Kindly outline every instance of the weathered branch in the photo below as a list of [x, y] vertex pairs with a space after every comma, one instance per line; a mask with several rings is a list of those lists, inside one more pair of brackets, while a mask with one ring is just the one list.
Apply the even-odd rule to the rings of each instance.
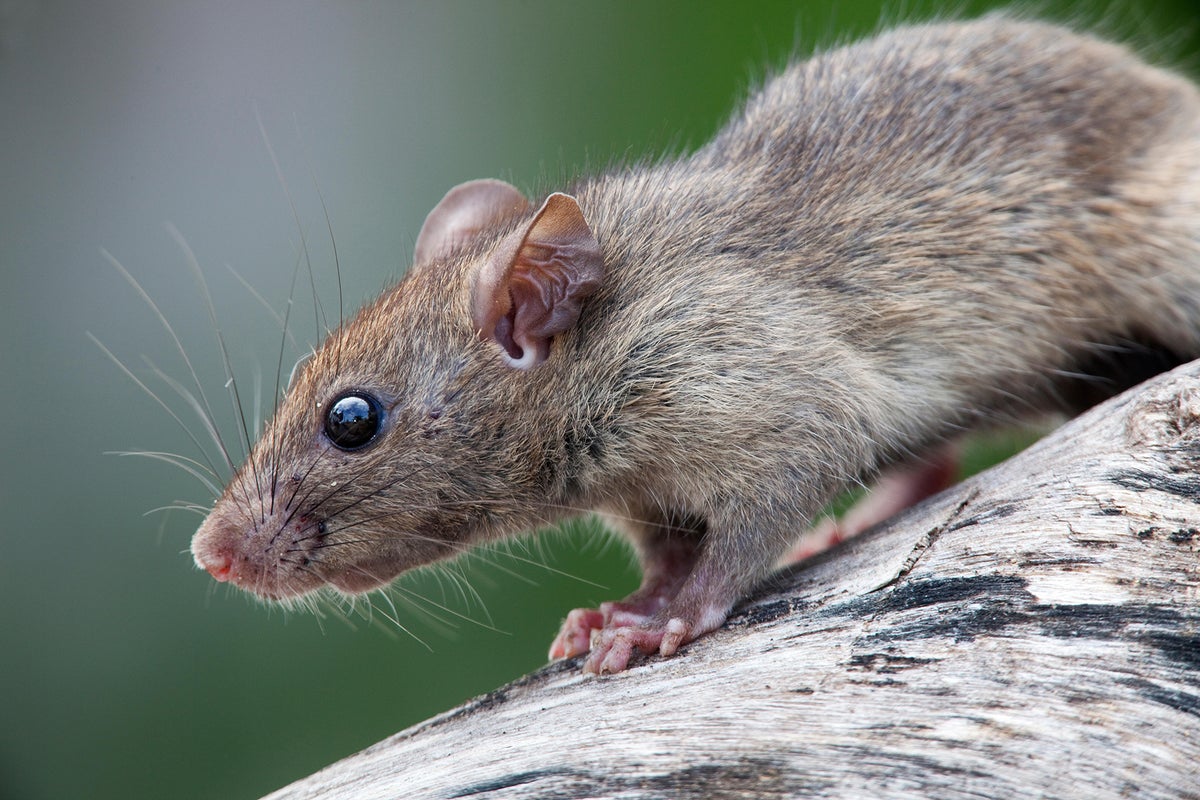
[[793, 571], [741, 608], [724, 629], [689, 646], [680, 658], [646, 660], [626, 673], [602, 679], [582, 677], [577, 662], [559, 663], [399, 734], [270, 796], [274, 798], [664, 798], [821, 797], [854, 798], [1200, 798], [1200, 362], [1193, 362], [1091, 411], [1016, 457]]

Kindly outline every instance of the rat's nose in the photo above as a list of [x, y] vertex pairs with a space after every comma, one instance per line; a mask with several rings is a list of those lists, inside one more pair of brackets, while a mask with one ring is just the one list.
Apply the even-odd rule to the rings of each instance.
[[233, 565], [233, 560], [229, 554], [222, 551], [216, 552], [199, 552], [195, 554], [195, 560], [198, 566], [204, 569], [216, 580], [223, 583], [230, 579]]

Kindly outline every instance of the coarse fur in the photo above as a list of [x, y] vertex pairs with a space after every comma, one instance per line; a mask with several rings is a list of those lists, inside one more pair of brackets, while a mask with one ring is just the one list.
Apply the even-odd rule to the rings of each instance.
[[[335, 332], [298, 373], [268, 429], [192, 541], [196, 562], [216, 576], [273, 600], [298, 596], [327, 584], [350, 594], [377, 588], [408, 569], [456, 554], [465, 547], [555, 521], [572, 509], [604, 510], [636, 542], [645, 570], [643, 589], [623, 603], [573, 615], [559, 641], [559, 655], [593, 648], [589, 670], [619, 671], [635, 648], [666, 653], [722, 623], [733, 603], [769, 570], [831, 497], [982, 423], [1080, 406], [1169, 361], [1200, 356], [1200, 94], [1188, 80], [1140, 61], [1125, 48], [1052, 26], [994, 15], [981, 20], [905, 27], [794, 64], [770, 81], [711, 143], [691, 155], [658, 165], [618, 168], [566, 188], [598, 246], [604, 276], [579, 303], [568, 327], [542, 339], [544, 360], [526, 370], [505, 355], [516, 351], [480, 324], [480, 276], [531, 224], [532, 206], [498, 204], [484, 224], [438, 239], [405, 278]], [[323, 428], [330, 401], [349, 390], [369, 391], [385, 409], [383, 428], [371, 445], [348, 453], [332, 445]]]

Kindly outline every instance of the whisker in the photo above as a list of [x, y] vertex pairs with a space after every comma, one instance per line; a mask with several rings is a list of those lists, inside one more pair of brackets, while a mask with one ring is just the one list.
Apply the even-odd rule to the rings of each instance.
[[288, 333], [285, 317], [280, 315], [254, 286], [235, 268], [231, 264], [225, 263], [226, 268], [264, 309], [282, 330], [295, 348], [299, 349], [299, 345], [293, 336]]
[[318, 453], [311, 461], [308, 467], [296, 482], [291, 494], [284, 507], [290, 509], [289, 513], [282, 522], [282, 526], [286, 526], [315, 490], [316, 486], [309, 486], [304, 496], [297, 502], [297, 495], [302, 487], [306, 485], [310, 476], [322, 457], [323, 453]]
[[458, 592], [459, 596], [468, 608], [473, 604], [479, 607], [490, 625], [494, 625], [491, 615], [483, 598], [475, 589], [472, 583], [467, 577], [463, 568], [465, 563], [465, 559], [460, 559], [456, 562], [450, 562], [443, 565], [443, 571], [450, 578]]
[[[390, 489], [401, 482], [408, 479], [420, 469], [415, 467], [414, 469], [400, 476], [381, 487], [362, 495], [328, 515], [332, 518], [344, 513], [360, 504], [377, 496], [381, 493]], [[339, 486], [331, 488], [330, 492], [317, 503], [311, 507], [309, 511], [315, 511], [319, 509], [336, 495], [344, 492], [345, 485], [353, 485], [357, 478], [369, 471], [371, 466], [366, 466], [347, 481], [339, 482]], [[307, 497], [300, 502], [306, 502]]]
[[[251, 443], [244, 411], [228, 351], [215, 310], [215, 306], [202, 269], [194, 252], [180, 232], [168, 222], [167, 227], [169, 233], [183, 252], [185, 259], [197, 281], [203, 297], [218, 344], [226, 377], [226, 387], [230, 392], [233, 406], [241, 425], [240, 432], [244, 454], [249, 455]], [[262, 506], [262, 485], [253, 459], [248, 459], [260, 500]], [[262, 517], [265, 518], [265, 509], [262, 509]]]
[[[174, 329], [158, 306], [136, 279], [119, 261], [106, 250], [101, 248], [101, 254], [125, 279], [134, 289], [151, 310], [170, 337], [190, 374], [200, 400], [201, 416], [206, 422], [209, 429], [215, 431], [215, 417], [200, 380], [194, 367]], [[234, 463], [222, 440], [218, 437], [217, 443], [231, 473], [234, 471]]]
[[[398, 612], [393, 616], [388, 616], [385, 612], [380, 611], [389, 621], [402, 631], [424, 647], [430, 652], [434, 652], [433, 648], [420, 637], [415, 634], [406, 626], [400, 622]], [[373, 580], [377, 580], [377, 576], [361, 568], [356, 570], [361, 574]], [[373, 604], [370, 608], [374, 609]]]
[[[152, 390], [140, 379], [96, 337], [90, 332], [85, 333], [119, 369], [161, 407], [165, 410], [170, 417], [174, 420], [193, 443], [204, 458], [211, 472], [216, 475], [217, 471], [215, 466], [208, 457], [208, 453], [190, 428], [160, 396]], [[211, 420], [206, 420], [206, 427], [211, 428]], [[233, 469], [231, 463], [228, 468]]]
[[[311, 264], [310, 253], [304, 231], [295, 202], [261, 117], [256, 106], [255, 115], [261, 137], [267, 150], [280, 185], [289, 204], [301, 243], [301, 250], [304, 260], [307, 264], [314, 305], [314, 313], [316, 318], [317, 338], [323, 338], [321, 334], [322, 322], [325, 318], [324, 310], [320, 303], [315, 283], [315, 274]], [[328, 322], [324, 322], [325, 333], [329, 333]]]
[[489, 618], [487, 622], [482, 621], [471, 616], [457, 611], [428, 597], [396, 583], [392, 588], [404, 594], [412, 603], [430, 605], [442, 612], [456, 618], [486, 630], [505, 635], [511, 635], [511, 632], [496, 627]]
[[161, 461], [177, 467], [199, 480], [215, 496], [220, 495], [220, 489], [214, 481], [218, 476], [202, 463], [187, 457], [167, 452], [149, 451], [106, 451], [104, 455], [131, 456], [142, 457]]
[[198, 505], [185, 505], [173, 503], [168, 505], [156, 507], [144, 512], [143, 516], [149, 516], [153, 514], [177, 511], [183, 511], [195, 513], [202, 517], [206, 516], [209, 509], [206, 507]]
[[[543, 561], [520, 556], [510, 552], [504, 552], [504, 556], [518, 562], [537, 567], [548, 572], [603, 590], [608, 590], [607, 586], [553, 567]], [[450, 546], [462, 553], [468, 553], [475, 549], [474, 546], [461, 543], [449, 542], [441, 538], [404, 531], [403, 535], [412, 539]], [[340, 525], [327, 535], [349, 530], [359, 526], [404, 513], [405, 511], [390, 512], [372, 516], [344, 525]], [[337, 541], [330, 544], [336, 545]]]
[[[275, 386], [272, 406], [277, 407], [281, 399], [281, 386], [282, 366], [285, 349], [285, 343], [290, 335], [289, 326], [296, 284], [299, 271], [299, 261], [297, 261], [292, 278], [285, 312], [282, 322], [282, 333], [277, 364]], [[270, 444], [272, 455], [271, 511], [274, 515], [276, 495], [276, 488], [279, 478], [279, 467], [281, 458], [282, 438], [273, 432]], [[292, 500], [295, 496], [295, 491], [292, 492]]]
[[[167, 374], [147, 358], [143, 357], [148, 367], [156, 377], [177, 393], [198, 415], [209, 434], [220, 450], [228, 456], [219, 432], [208, 418], [204, 415], [200, 402], [192, 392], [184, 385]], [[240, 510], [248, 516], [252, 516], [251, 511], [245, 504], [242, 497], [235, 493], [235, 498]], [[198, 448], [201, 446], [196, 442]], [[214, 493], [219, 495], [220, 491]], [[201, 452], [206, 452], [201, 448]]]
[[[313, 184], [322, 208], [331, 245], [337, 282], [338, 302], [338, 331], [344, 327], [344, 304], [341, 269], [336, 242], [329, 213], [314, 172], [312, 176]], [[340, 341], [337, 348], [335, 361], [337, 373], [341, 375], [341, 350]]]

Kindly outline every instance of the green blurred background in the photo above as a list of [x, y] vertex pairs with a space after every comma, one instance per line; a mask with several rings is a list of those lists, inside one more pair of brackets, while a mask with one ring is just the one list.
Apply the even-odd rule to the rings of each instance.
[[[143, 356], [178, 379], [187, 371], [151, 312], [99, 253], [105, 247], [134, 273], [179, 332], [210, 395], [223, 402], [223, 376], [210, 321], [186, 260], [164, 223], [177, 225], [204, 267], [244, 394], [252, 394], [256, 372], [270, 395], [280, 338], [272, 317], [225, 267], [230, 264], [278, 310], [283, 310], [304, 231], [322, 301], [335, 314], [336, 285], [322, 199], [336, 239], [348, 311], [403, 272], [424, 214], [455, 182], [501, 176], [530, 191], [591, 165], [696, 145], [716, 129], [751, 83], [791, 52], [869, 32], [883, 19], [925, 17], [939, 5], [911, 1], [884, 13], [877, 2], [580, 3], [154, 2], [30, 2], [0, 1], [0, 416], [5, 428], [0, 454], [0, 798], [133, 797], [249, 798], [266, 792], [543, 664], [545, 649], [566, 609], [618, 596], [637, 583], [625, 548], [590, 529], [534, 540], [461, 566], [479, 598], [469, 599], [449, 580], [418, 576], [403, 585], [451, 609], [448, 626], [401, 605], [401, 619], [415, 637], [359, 607], [350, 620], [280, 612], [219, 587], [193, 567], [185, 548], [199, 517], [143, 513], [178, 499], [208, 503], [208, 491], [179, 470], [104, 452], [144, 448], [197, 455], [186, 435], [87, 339], [89, 330], [147, 381], [155, 379]], [[1196, 0], [1178, 0], [1107, 13], [1107, 27], [1196, 72], [1200, 22]], [[302, 288], [294, 317], [298, 346], [288, 345], [285, 370], [316, 333], [310, 291]], [[297, 224], [260, 134], [257, 113], [271, 141], [296, 207]], [[1094, 21], [1102, 15], [1076, 2], [1068, 12]], [[232, 414], [221, 404], [223, 430], [233, 437]], [[966, 2], [954, 5], [975, 14], [990, 4]]]

